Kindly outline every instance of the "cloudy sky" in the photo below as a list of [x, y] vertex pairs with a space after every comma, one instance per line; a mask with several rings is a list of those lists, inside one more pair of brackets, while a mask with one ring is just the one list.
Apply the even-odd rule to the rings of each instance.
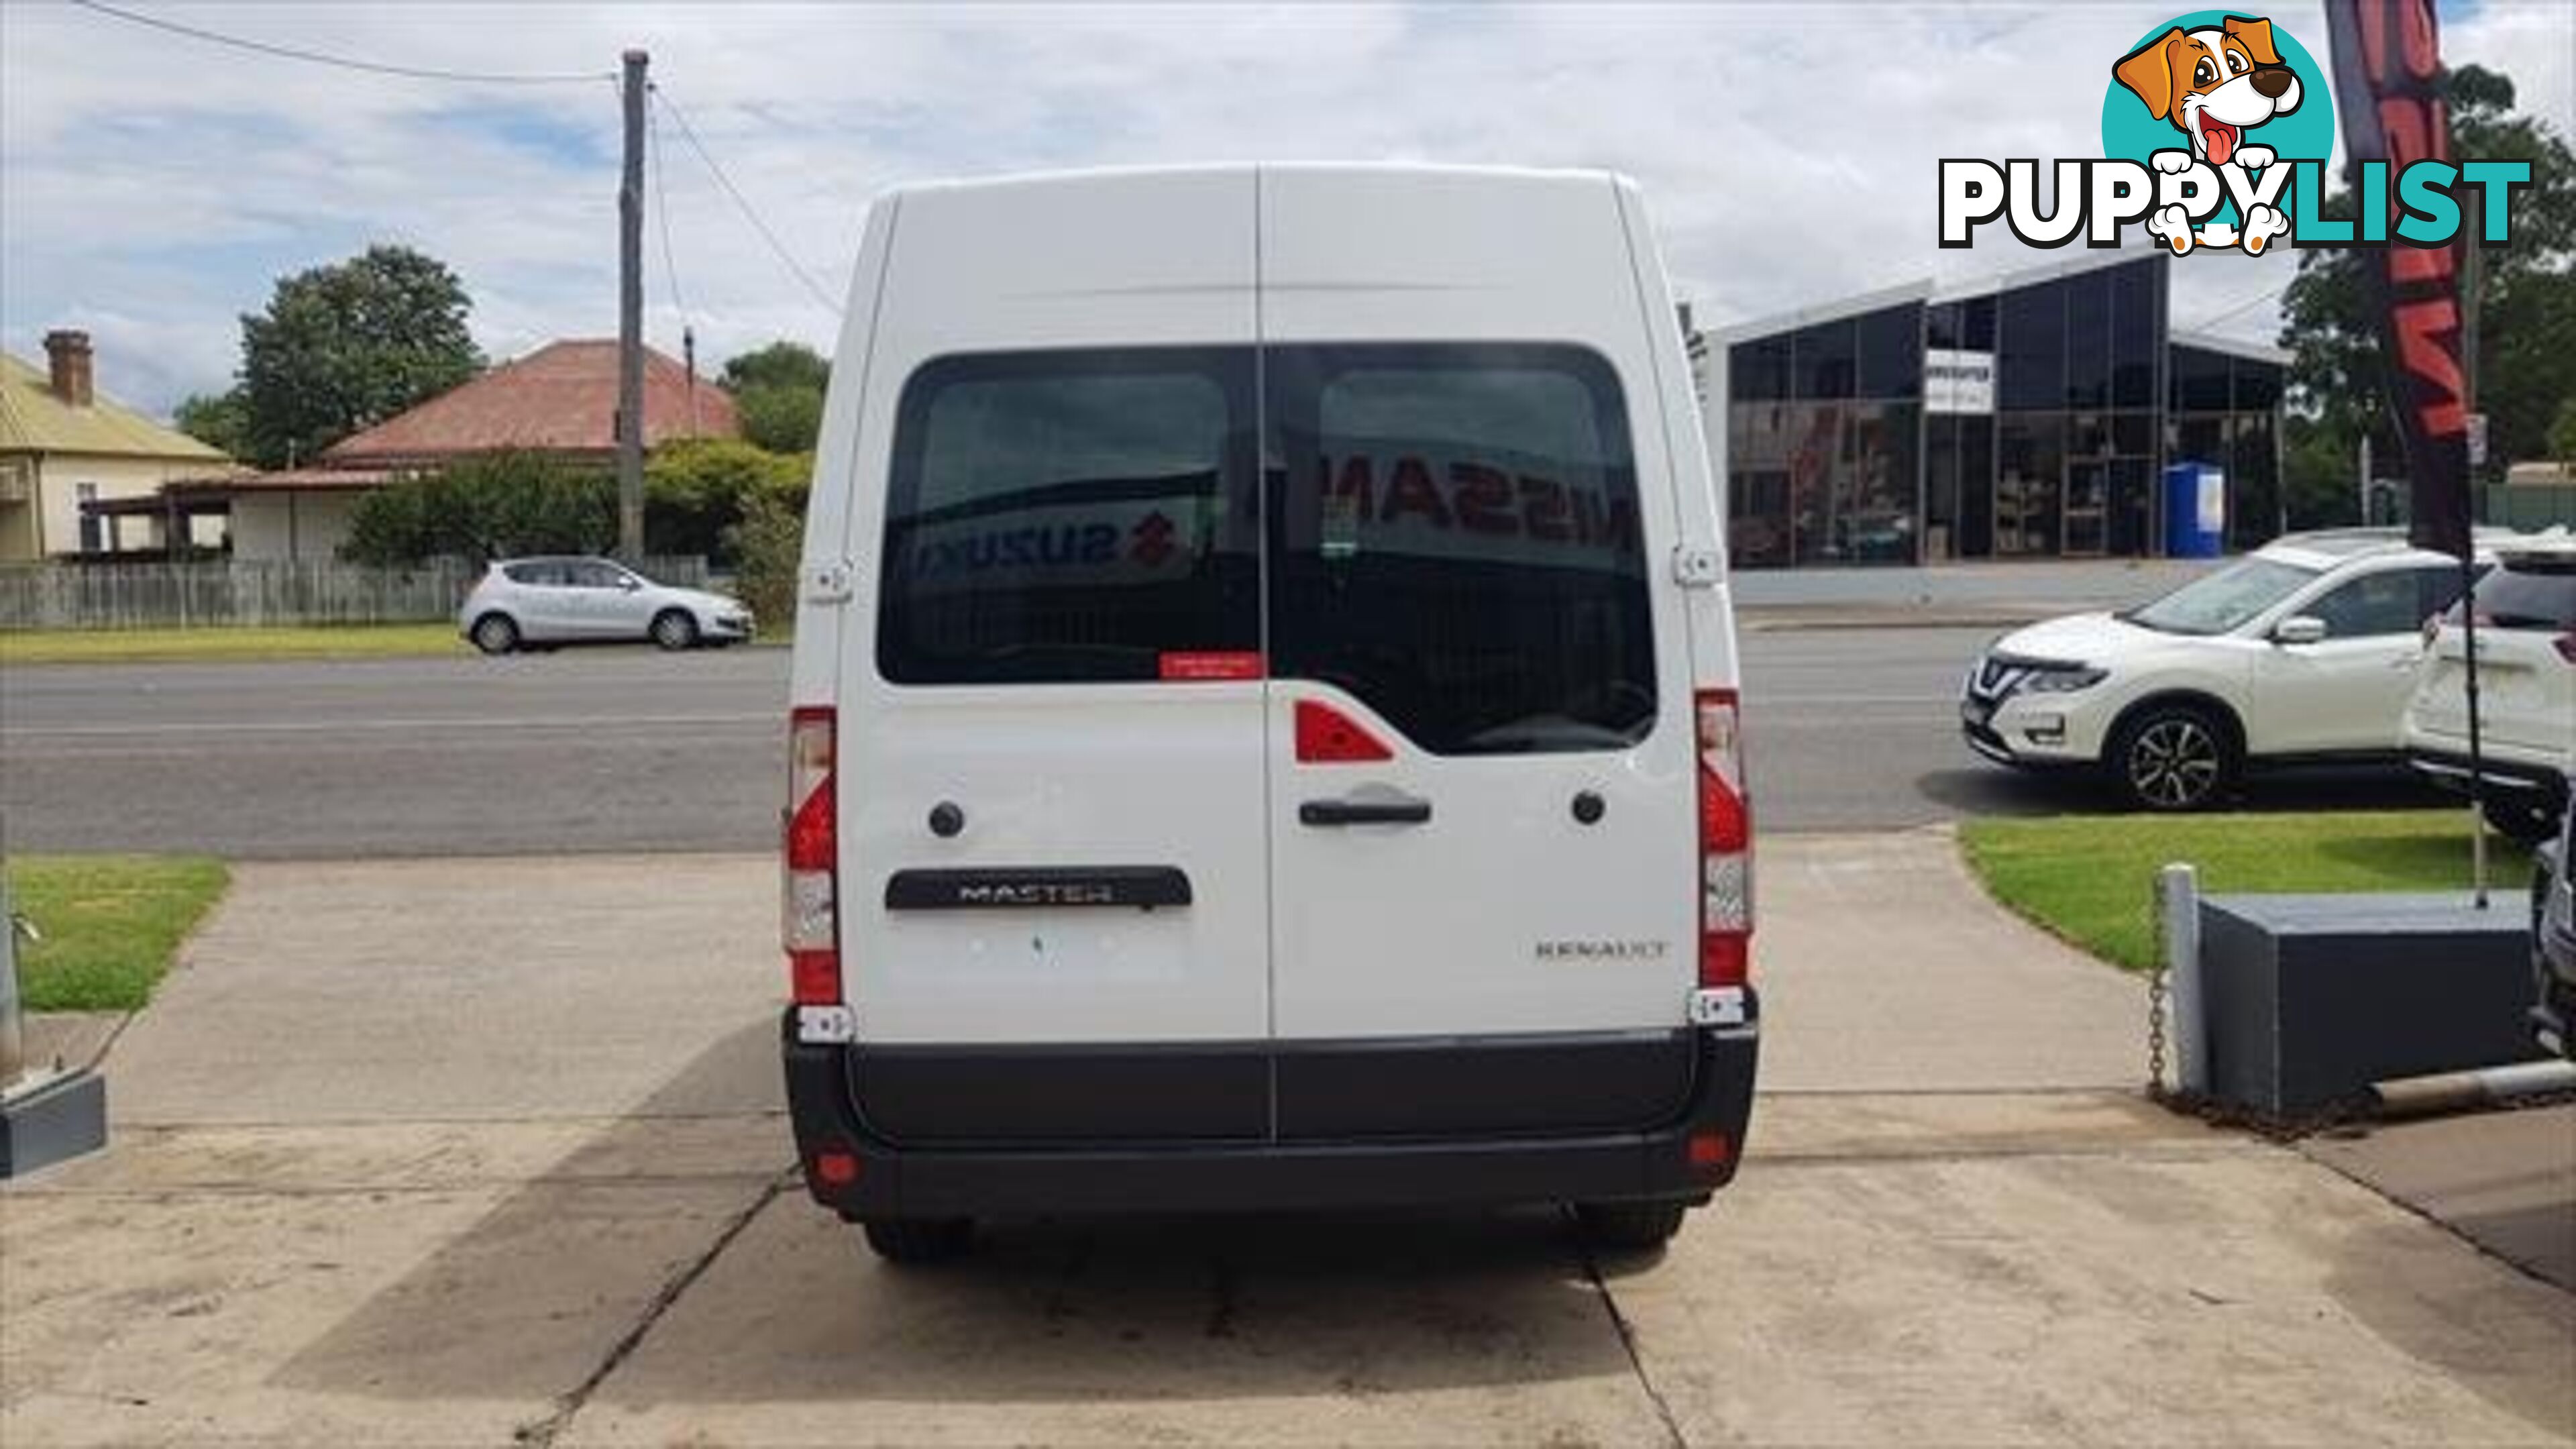
[[[1356, 158], [1617, 167], [1644, 183], [1678, 287], [1709, 321], [1741, 319], [1921, 277], [2003, 270], [2033, 260], [1997, 228], [1966, 253], [1934, 248], [1936, 159], [1944, 155], [2095, 156], [2109, 62], [2172, 12], [2153, 0], [2023, 6], [1919, 3], [1482, 6], [420, 5], [114, 3], [238, 37], [409, 66], [475, 72], [608, 74], [627, 45], [651, 51], [654, 79], [803, 270], [839, 299], [869, 197], [903, 179], [1052, 167], [1198, 160]], [[497, 359], [559, 336], [614, 335], [618, 113], [608, 81], [507, 84], [388, 77], [225, 49], [54, 0], [0, 0], [0, 346], [32, 360], [47, 328], [85, 326], [98, 341], [101, 386], [152, 411], [227, 383], [237, 360], [238, 314], [263, 306], [275, 277], [388, 239], [417, 246], [455, 266], [473, 294], [475, 335]], [[697, 328], [704, 363], [782, 335], [829, 348], [837, 320], [736, 209], [666, 118], [657, 222], [647, 230], [648, 339], [676, 354], [684, 318]], [[2505, 69], [2531, 109], [2576, 135], [2576, 0], [2445, 3], [2445, 55]], [[2213, 257], [2180, 267], [2176, 324], [2268, 338], [2291, 258]], [[2260, 9], [2323, 55], [2324, 25], [2314, 0]]]

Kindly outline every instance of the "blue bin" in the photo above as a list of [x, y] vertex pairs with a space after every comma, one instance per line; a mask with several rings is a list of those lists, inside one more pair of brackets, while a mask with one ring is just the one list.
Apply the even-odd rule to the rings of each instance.
[[2163, 473], [2167, 556], [2182, 559], [2215, 559], [2223, 554], [2226, 529], [2226, 483], [2224, 471], [2213, 464], [2187, 461], [2168, 464]]

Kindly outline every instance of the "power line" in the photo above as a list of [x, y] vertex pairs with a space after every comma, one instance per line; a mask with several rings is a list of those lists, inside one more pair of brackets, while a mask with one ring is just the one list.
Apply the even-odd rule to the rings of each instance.
[[2264, 302], [2280, 297], [2295, 278], [2293, 277], [2213, 314], [2201, 318], [2187, 325], [2185, 330], [2200, 330], [2231, 318]]
[[69, 0], [76, 6], [135, 24], [202, 41], [284, 59], [407, 78], [472, 83], [519, 84], [593, 83], [618, 79], [612, 72], [560, 73], [483, 73], [401, 65], [348, 57], [240, 37], [201, 28], [93, 0]]
[[654, 210], [659, 232], [666, 280], [673, 308], [681, 317], [685, 328], [688, 318], [688, 309], [682, 294], [671, 236], [669, 214], [669, 197], [663, 160], [664, 142], [658, 123], [659, 111], [657, 107], [648, 112], [648, 147], [653, 168]]
[[683, 138], [695, 152], [717, 182], [781, 262], [795, 277], [820, 306], [838, 316], [842, 309], [792, 255], [711, 155], [677, 104], [671, 101], [659, 85], [651, 87], [653, 96], [669, 111]]

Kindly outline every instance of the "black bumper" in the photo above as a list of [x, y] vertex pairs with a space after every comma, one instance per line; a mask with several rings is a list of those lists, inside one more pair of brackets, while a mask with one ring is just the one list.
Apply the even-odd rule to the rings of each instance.
[[2414, 770], [2429, 781], [2456, 794], [2467, 795], [2473, 774], [2483, 779], [2488, 790], [2504, 792], [2512, 798], [2538, 802], [2554, 809], [2566, 804], [2568, 777], [2553, 769], [2504, 761], [2488, 756], [2473, 773], [2467, 753], [2416, 748], [2408, 750], [2407, 761]]
[[[805, 1183], [817, 1201], [849, 1218], [1500, 1205], [1560, 1201], [1702, 1200], [1732, 1179], [1743, 1149], [1753, 1095], [1758, 1042], [1754, 1025], [1662, 1033], [1649, 1056], [1682, 1064], [1678, 1103], [1647, 1127], [1548, 1127], [1430, 1134], [1404, 1119], [1408, 1104], [1391, 1102], [1388, 1119], [1370, 1127], [1347, 1121], [1298, 1139], [1236, 1135], [1190, 1138], [1108, 1135], [1029, 1142], [897, 1142], [864, 1118], [854, 1085], [868, 1069], [868, 1048], [798, 1043], [791, 1010], [782, 1029], [787, 1097]], [[1370, 1052], [1439, 1068], [1494, 1053], [1473, 1040], [1370, 1044]], [[1567, 1066], [1589, 1073], [1602, 1064], [1605, 1043], [1636, 1040], [1626, 1034], [1593, 1041], [1564, 1037]], [[958, 1054], [994, 1081], [1012, 1076], [1010, 1054], [986, 1049]], [[1521, 1093], [1546, 1075], [1544, 1060], [1523, 1054], [1512, 1066]], [[1241, 1047], [1225, 1055], [1260, 1063], [1263, 1077], [1278, 1081], [1278, 1060], [1265, 1048]], [[855, 1173], [827, 1173], [818, 1166], [829, 1155], [855, 1159]]]

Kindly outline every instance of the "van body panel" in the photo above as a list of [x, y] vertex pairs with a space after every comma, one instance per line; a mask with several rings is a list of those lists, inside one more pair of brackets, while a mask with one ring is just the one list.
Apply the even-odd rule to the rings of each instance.
[[[1309, 167], [1262, 170], [1263, 329], [1274, 413], [1315, 404], [1281, 395], [1286, 360], [1307, 347], [1376, 339], [1539, 342], [1591, 355], [1617, 395], [1614, 406], [1638, 524], [1611, 565], [1582, 542], [1541, 542], [1533, 516], [1494, 534], [1469, 531], [1462, 497], [1437, 542], [1415, 543], [1390, 525], [1394, 549], [1440, 549], [1471, 566], [1616, 566], [1633, 580], [1653, 638], [1653, 719], [1634, 745], [1465, 756], [1435, 754], [1334, 681], [1274, 673], [1270, 737], [1274, 1023], [1282, 1041], [1432, 1033], [1512, 1033], [1668, 1026], [1681, 1018], [1696, 968], [1696, 827], [1688, 627], [1665, 560], [1678, 531], [1664, 407], [1635, 293], [1635, 268], [1613, 186], [1604, 176]], [[1522, 482], [1557, 465], [1473, 436], [1365, 439], [1398, 405], [1373, 406], [1363, 394], [1346, 410], [1366, 416], [1333, 457], [1317, 460], [1291, 445], [1283, 462], [1291, 547], [1303, 499], [1369, 459], [1382, 515], [1395, 513], [1390, 478], [1418, 451], [1437, 488], [1476, 468]], [[1392, 758], [1370, 765], [1299, 763], [1292, 718], [1299, 700], [1323, 700], [1390, 740]], [[1424, 824], [1315, 830], [1300, 823], [1302, 805], [1378, 792], [1430, 802]], [[1420, 371], [1371, 370], [1364, 347], [1346, 372], [1354, 391], [1422, 388]], [[1437, 595], [1386, 589], [1388, 612], [1439, 608]], [[1503, 354], [1495, 369], [1575, 367]], [[1273, 433], [1292, 440], [1312, 422], [1272, 420]], [[1589, 824], [1574, 813], [1587, 794], [1604, 807]], [[1273, 581], [1274, 635], [1283, 604]]]
[[[1061, 348], [1230, 348], [1246, 354], [1256, 341], [1251, 173], [1211, 169], [926, 188], [905, 194], [889, 242], [851, 477], [850, 553], [863, 564], [847, 612], [840, 658], [841, 900], [845, 987], [863, 1041], [874, 1043], [1255, 1041], [1268, 1035], [1262, 685], [1256, 682], [901, 684], [887, 678], [879, 644], [888, 494], [907, 386], [937, 359]], [[885, 907], [885, 882], [904, 868], [1057, 868], [1168, 865], [1188, 875], [1191, 904], [1162, 910], [1018, 909], [902, 913]], [[987, 515], [1041, 530], [1093, 529], [1134, 502]], [[990, 545], [973, 518], [918, 536], [924, 548]], [[957, 806], [964, 828], [943, 839], [927, 823], [940, 804]]]

